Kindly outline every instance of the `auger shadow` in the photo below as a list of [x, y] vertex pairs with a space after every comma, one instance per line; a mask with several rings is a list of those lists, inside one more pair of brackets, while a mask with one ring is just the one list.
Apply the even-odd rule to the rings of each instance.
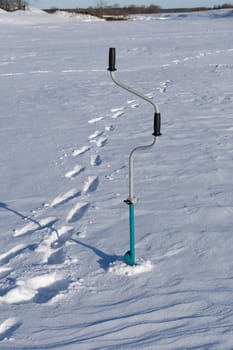
[[4, 202], [0, 202], [0, 209], [4, 209], [14, 214], [27, 222], [31, 222], [38, 226], [32, 230], [29, 230], [28, 234], [29, 233], [30, 233], [47, 228], [51, 230], [51, 232], [54, 231], [59, 239], [59, 235], [57, 229], [53, 226], [54, 222], [46, 224], [47, 225], [40, 225], [42, 224], [38, 221], [34, 219], [29, 216], [27, 216], [14, 209], [10, 207], [5, 203]]
[[109, 267], [111, 263], [118, 261], [122, 261], [122, 256], [115, 255], [111, 255], [104, 252], [97, 248], [86, 243], [84, 243], [76, 239], [73, 238], [70, 240], [88, 249], [93, 251], [100, 259], [98, 261], [100, 267], [106, 271]]
[[25, 220], [30, 221], [38, 225], [39, 228], [41, 228], [41, 226], [39, 222], [32, 218], [28, 216], [26, 216], [16, 210], [9, 207], [6, 203], [0, 202], [0, 209], [4, 209], [16, 215], [22, 219]]

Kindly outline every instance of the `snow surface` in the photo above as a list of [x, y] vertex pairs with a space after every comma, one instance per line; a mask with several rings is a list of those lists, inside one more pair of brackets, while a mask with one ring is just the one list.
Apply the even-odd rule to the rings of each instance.
[[[232, 257], [233, 235], [232, 229], [233, 213], [232, 179], [233, 169], [233, 122], [232, 113], [233, 91], [232, 75], [233, 71], [232, 12], [225, 11], [179, 15], [139, 17], [123, 22], [86, 22], [35, 11], [10, 14], [0, 11], [0, 84], [1, 88], [0, 159], [1, 168], [0, 229], [0, 350], [64, 349], [68, 350], [127, 349], [192, 350], [196, 349], [233, 350], [233, 262]], [[152, 151], [135, 156], [135, 193], [140, 199], [135, 210], [137, 266], [132, 267], [125, 265], [122, 257], [129, 248], [128, 207], [122, 201], [128, 197], [128, 156], [133, 147], [151, 142], [153, 111], [150, 106], [114, 85], [106, 69], [109, 46], [117, 48], [117, 78], [146, 94], [158, 103], [162, 114], [162, 135]]]

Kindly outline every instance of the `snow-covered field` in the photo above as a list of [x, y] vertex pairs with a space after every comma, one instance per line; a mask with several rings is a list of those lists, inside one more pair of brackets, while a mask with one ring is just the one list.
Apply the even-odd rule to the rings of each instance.
[[[233, 70], [232, 13], [223, 11], [194, 14], [161, 16], [138, 16], [126, 22], [91, 21], [83, 17], [66, 17], [62, 14], [50, 15], [37, 11], [9, 14], [0, 10], [0, 89], [1, 93], [0, 124], [0, 195], [0, 349], [30, 350], [35, 349], [98, 350], [126, 349], [185, 350], [192, 349], [233, 350], [233, 189], [232, 185], [233, 169]], [[108, 47], [117, 47], [117, 77], [155, 100], [161, 109], [163, 135], [152, 150], [135, 158], [135, 193], [140, 199], [135, 212], [137, 266], [131, 267], [124, 264], [122, 257], [129, 247], [128, 208], [122, 201], [128, 197], [128, 157], [132, 148], [152, 141], [153, 110], [151, 106], [117, 87], [112, 82], [107, 71]]]

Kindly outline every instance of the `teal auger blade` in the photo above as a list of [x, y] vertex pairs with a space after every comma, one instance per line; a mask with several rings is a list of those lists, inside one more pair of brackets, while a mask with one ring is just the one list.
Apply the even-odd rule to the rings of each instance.
[[124, 262], [128, 265], [132, 266], [136, 264], [135, 261], [135, 256], [132, 256], [130, 251], [129, 250], [126, 254], [125, 252], [124, 258]]

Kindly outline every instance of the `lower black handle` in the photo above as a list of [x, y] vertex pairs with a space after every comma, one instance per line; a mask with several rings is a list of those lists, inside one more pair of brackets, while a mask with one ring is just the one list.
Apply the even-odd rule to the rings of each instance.
[[162, 135], [160, 131], [161, 127], [161, 117], [160, 113], [157, 113], [157, 111], [154, 115], [154, 131], [152, 135], [157, 136], [158, 136]]

